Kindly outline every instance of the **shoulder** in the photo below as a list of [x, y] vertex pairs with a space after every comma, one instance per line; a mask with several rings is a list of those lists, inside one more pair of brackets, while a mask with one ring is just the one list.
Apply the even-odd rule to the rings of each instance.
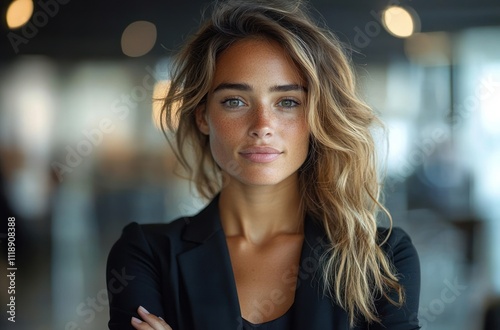
[[122, 231], [122, 237], [125, 237], [131, 239], [142, 237], [140, 236], [154, 240], [160, 238], [173, 238], [177, 237], [181, 235], [185, 228], [190, 222], [190, 218], [186, 217], [182, 217], [168, 223], [150, 223], [140, 224], [136, 222], [132, 222], [125, 226]]
[[409, 235], [402, 229], [398, 227], [393, 227], [392, 229], [386, 228], [378, 228], [378, 235], [377, 239], [382, 249], [390, 259], [394, 262], [399, 262], [408, 258], [416, 258], [418, 261], [418, 255], [416, 250]]
[[[418, 317], [420, 290], [420, 264], [418, 254], [409, 235], [403, 229], [394, 226], [392, 229], [382, 228], [378, 228], [378, 239], [382, 249], [394, 268], [394, 273], [404, 290], [404, 304], [400, 307], [395, 306], [386, 299], [381, 299], [376, 301], [377, 311], [382, 320], [383, 326], [375, 326], [375, 329], [391, 329], [398, 330], [419, 329], [419, 322]], [[398, 301], [399, 297], [394, 291], [389, 294], [392, 300]]]
[[190, 222], [190, 218], [186, 217], [179, 218], [169, 223], [152, 223], [140, 224], [136, 222], [132, 222], [125, 226], [122, 231], [120, 237], [115, 244], [113, 248], [128, 246], [128, 247], [133, 246], [144, 248], [151, 248], [151, 250], [157, 250], [157, 248], [162, 248], [168, 245], [169, 246], [176, 245], [180, 243], [183, 233]]
[[398, 227], [387, 228], [385, 227], [379, 227], [377, 228], [378, 240], [380, 241], [387, 240], [387, 243], [396, 244], [397, 244], [403, 241], [410, 241], [411, 243], [411, 239], [409, 235], [402, 229]]
[[115, 245], [126, 245], [124, 246], [138, 245], [143, 249], [149, 246], [151, 250], [165, 251], [166, 247], [172, 252], [179, 252], [191, 248], [197, 244], [202, 243], [212, 236], [215, 233], [221, 230], [217, 201], [217, 196], [207, 205], [195, 215], [180, 218], [168, 223], [156, 223], [140, 224], [133, 222], [124, 227], [121, 236]]
[[179, 218], [169, 223], [161, 223], [139, 224], [135, 222], [131, 223], [124, 227], [121, 236], [115, 244], [114, 249], [121, 247], [134, 247], [151, 252], [153, 254], [157, 251], [170, 251], [171, 253], [180, 252], [190, 249], [198, 244], [203, 243], [215, 233], [221, 230], [220, 220], [218, 214], [217, 198], [214, 198], [208, 205], [197, 214], [192, 216]]
[[384, 229], [379, 229], [379, 238], [383, 244], [381, 246], [391, 264], [393, 265], [396, 277], [397, 277], [407, 292], [406, 296], [407, 296], [409, 300], [418, 301], [420, 289], [420, 260], [416, 248], [415, 248], [409, 235], [403, 230], [395, 226], [392, 230]]
[[131, 222], [123, 228], [120, 236], [111, 249], [108, 258], [127, 257], [134, 256], [138, 258], [144, 258], [145, 256], [154, 257], [162, 256], [167, 253], [182, 249], [182, 235], [190, 218], [180, 218], [168, 223], [158, 223], [140, 224], [136, 222]]

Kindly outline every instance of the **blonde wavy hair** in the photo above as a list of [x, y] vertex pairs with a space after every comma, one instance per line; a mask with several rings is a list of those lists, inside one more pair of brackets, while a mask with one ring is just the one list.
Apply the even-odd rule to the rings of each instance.
[[[281, 44], [302, 72], [307, 82], [307, 117], [311, 134], [308, 158], [299, 170], [299, 186], [302, 194], [305, 211], [323, 224], [331, 246], [323, 259], [323, 274], [325, 292], [347, 311], [352, 326], [360, 316], [368, 322], [380, 322], [374, 302], [382, 296], [399, 307], [404, 302], [404, 292], [389, 261], [381, 248], [377, 232], [377, 213], [380, 209], [390, 216], [379, 201], [381, 188], [376, 168], [376, 152], [370, 128], [379, 121], [373, 111], [357, 97], [355, 78], [348, 56], [338, 39], [326, 28], [314, 21], [301, 1], [256, 0], [246, 1], [237, 0], [216, 2], [211, 16], [185, 44], [174, 60], [171, 85], [162, 110], [162, 128], [168, 139], [168, 131], [176, 131], [174, 151], [202, 196], [210, 199], [222, 189], [223, 182], [220, 171], [211, 154], [208, 137], [200, 132], [196, 124], [195, 109], [205, 101], [214, 76], [216, 60], [219, 54], [238, 40], [255, 36], [273, 39]], [[396, 301], [391, 298], [395, 292], [398, 297]]]

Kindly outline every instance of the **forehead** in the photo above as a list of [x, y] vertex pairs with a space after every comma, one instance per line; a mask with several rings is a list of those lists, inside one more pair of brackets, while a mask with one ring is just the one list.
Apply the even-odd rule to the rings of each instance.
[[264, 38], [253, 37], [237, 41], [221, 53], [217, 58], [213, 85], [237, 79], [247, 80], [275, 80], [275, 83], [298, 83], [303, 84], [302, 75], [298, 67], [291, 58], [282, 45], [276, 41]]

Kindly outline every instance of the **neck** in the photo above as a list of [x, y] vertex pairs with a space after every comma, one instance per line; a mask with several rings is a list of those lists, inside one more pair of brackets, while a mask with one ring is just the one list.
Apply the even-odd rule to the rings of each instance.
[[276, 186], [247, 186], [235, 183], [227, 185], [220, 193], [219, 204], [222, 225], [226, 236], [231, 237], [240, 236], [251, 242], [258, 244], [263, 243], [281, 234], [298, 234], [303, 233], [303, 223], [304, 217], [298, 185], [298, 181], [296, 177], [292, 177]]

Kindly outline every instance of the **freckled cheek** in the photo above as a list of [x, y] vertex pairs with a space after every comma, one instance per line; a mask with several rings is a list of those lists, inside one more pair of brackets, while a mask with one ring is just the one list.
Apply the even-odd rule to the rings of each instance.
[[294, 132], [294, 135], [292, 135], [290, 141], [293, 141], [292, 147], [294, 148], [296, 161], [303, 163], [306, 160], [309, 148], [309, 134], [306, 127], [301, 127], [303, 128], [299, 130]]
[[289, 138], [288, 141], [294, 141], [293, 145], [299, 148], [307, 148], [309, 144], [309, 140], [310, 134], [308, 126], [306, 123], [298, 122], [292, 122], [285, 126], [285, 130], [286, 134]]
[[302, 158], [302, 162], [306, 160], [309, 148], [309, 140], [308, 138], [305, 140], [297, 141], [299, 148], [300, 148], [298, 152], [300, 155], [301, 160]]
[[221, 168], [225, 169], [225, 164], [229, 163], [233, 159], [236, 148], [235, 144], [237, 140], [237, 135], [234, 126], [229, 125], [225, 125], [219, 122], [217, 126], [212, 126], [209, 137], [210, 141], [210, 146], [212, 154], [216, 162]]

